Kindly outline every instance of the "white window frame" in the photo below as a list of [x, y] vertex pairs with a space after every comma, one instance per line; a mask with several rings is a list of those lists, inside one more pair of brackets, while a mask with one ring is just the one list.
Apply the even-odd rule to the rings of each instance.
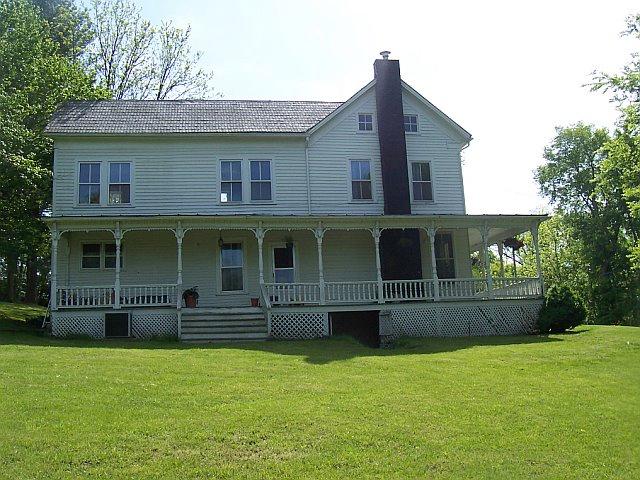
[[[221, 205], [236, 205], [246, 203], [246, 197], [244, 175], [245, 177], [244, 167], [245, 163], [243, 158], [239, 158], [220, 158], [218, 164], [218, 173], [219, 177], [218, 187], [219, 185], [218, 202]], [[241, 200], [234, 201], [229, 199], [225, 202], [222, 201], [222, 187], [223, 183], [240, 183]], [[236, 162], [240, 163], [240, 180], [222, 180], [222, 166], [223, 162]]]
[[[362, 112], [358, 112], [357, 114], [356, 123], [356, 130], [360, 133], [371, 133], [375, 132], [375, 122], [373, 113]], [[365, 125], [369, 123], [370, 122], [366, 122], [366, 118], [364, 122], [360, 122], [360, 116], [370, 116], [371, 118], [371, 128], [370, 130], [364, 129], [360, 129], [360, 127], [361, 123]]]
[[[132, 161], [127, 160], [123, 161], [116, 160], [112, 161], [109, 161], [107, 165], [107, 200], [107, 205], [114, 207], [125, 206], [129, 206], [133, 205], [133, 170], [134, 166]], [[110, 193], [110, 189], [111, 185], [129, 185], [129, 202], [115, 203], [111, 203]], [[129, 182], [111, 182], [111, 164], [129, 164]]]
[[237, 267], [222, 267], [222, 246], [218, 245], [217, 248], [217, 291], [219, 295], [239, 295], [247, 293], [247, 277], [246, 254], [245, 243], [243, 239], [235, 238], [223, 238], [223, 244], [240, 244], [242, 253], [242, 278], [243, 286], [242, 290], [223, 290], [222, 279], [222, 268], [239, 268]]
[[[419, 116], [416, 114], [411, 113], [407, 114], [403, 114], [403, 125], [405, 129], [405, 134], [416, 135], [419, 133]], [[407, 122], [406, 124], [405, 117], [414, 117], [416, 120], [415, 124], [416, 126], [416, 131], [407, 131], [406, 128]]]
[[[84, 241], [80, 243], [80, 269], [86, 271], [115, 271], [115, 267], [106, 267], [106, 245], [115, 245], [115, 241]], [[87, 267], [83, 267], [84, 249], [84, 245], [100, 245], [99, 262], [99, 267], [95, 268]], [[125, 263], [124, 256], [124, 242], [121, 243], [120, 260], [121, 265], [120, 267], [120, 271], [124, 271]]]
[[[347, 160], [348, 176], [348, 197], [350, 203], [375, 203], [374, 195], [373, 168], [373, 161], [369, 158], [351, 158]], [[369, 181], [371, 186], [371, 198], [361, 198], [363, 199], [353, 197], [353, 181], [365, 182], [367, 180], [357, 180], [353, 178], [352, 171], [352, 162], [368, 162], [370, 171], [370, 177]]]
[[[102, 180], [103, 175], [102, 168], [102, 162], [98, 161], [86, 160], [88, 161], [78, 161], [77, 164], [75, 196], [75, 202], [77, 206], [84, 207], [92, 207], [101, 206], [103, 201]], [[98, 165], [99, 174], [100, 174], [98, 185], [99, 193], [99, 201], [96, 203], [84, 203], [80, 202], [80, 185], [96, 185], [96, 183], [90, 181], [88, 182], [80, 182], [81, 165], [86, 165], [84, 164], [93, 165]]]
[[[410, 190], [411, 198], [412, 202], [419, 203], [423, 203], [428, 204], [435, 203], [435, 191], [433, 177], [433, 171], [431, 167], [432, 162], [427, 160], [413, 160], [409, 162], [409, 174]], [[414, 191], [414, 183], [431, 183], [431, 199], [419, 199], [415, 198]], [[430, 180], [414, 180], [413, 175], [413, 164], [427, 164], [429, 170]]]
[[[286, 248], [286, 242], [282, 242], [278, 243], [274, 243], [270, 245], [271, 254], [272, 260], [272, 279], [275, 284], [276, 280], [275, 252], [275, 248]], [[297, 283], [299, 278], [297, 255], [297, 247], [296, 242], [292, 242], [293, 271], [293, 283]]]
[[[269, 204], [274, 203], [274, 180], [273, 163], [272, 159], [268, 158], [254, 158], [256, 157], [247, 159], [248, 169], [248, 179], [249, 177], [248, 186], [248, 198], [251, 203], [258, 204]], [[264, 180], [262, 179], [258, 180], [253, 180], [251, 174], [251, 166], [252, 162], [266, 162], [269, 164], [270, 180]], [[252, 191], [251, 191], [253, 183], [269, 183], [270, 189], [270, 199], [253, 199], [252, 196]]]

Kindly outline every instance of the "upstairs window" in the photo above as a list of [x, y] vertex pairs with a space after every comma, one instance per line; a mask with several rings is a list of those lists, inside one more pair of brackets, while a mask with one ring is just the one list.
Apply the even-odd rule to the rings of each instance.
[[100, 163], [79, 163], [79, 178], [78, 199], [78, 203], [86, 205], [100, 204]]
[[236, 291], [243, 291], [243, 252], [241, 243], [222, 243], [220, 254], [221, 278], [221, 289], [223, 292]]
[[418, 119], [417, 115], [404, 115], [404, 129], [406, 133], [417, 133], [418, 131]]
[[372, 131], [373, 129], [373, 115], [371, 114], [364, 114], [360, 113], [362, 114], [358, 114], [358, 130], [361, 131]]
[[351, 173], [352, 195], [352, 200], [371, 200], [372, 198], [371, 173], [370, 162], [369, 160], [351, 160]]
[[271, 168], [271, 162], [268, 160], [250, 160], [250, 167], [251, 193], [251, 201], [268, 201], [272, 199]]
[[126, 162], [109, 163], [110, 170], [109, 173], [109, 204], [115, 205], [120, 204], [130, 204], [131, 176], [131, 163]]
[[242, 202], [242, 164], [241, 160], [223, 160], [221, 163], [221, 190], [220, 199], [221, 203], [236, 202]]
[[430, 164], [427, 162], [414, 162], [412, 165], [412, 181], [413, 199], [419, 201], [433, 201], [433, 193], [430, 168]]

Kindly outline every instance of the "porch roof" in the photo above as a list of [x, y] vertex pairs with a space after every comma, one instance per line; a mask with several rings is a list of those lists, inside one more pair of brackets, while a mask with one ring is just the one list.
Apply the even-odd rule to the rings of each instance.
[[482, 246], [480, 228], [490, 228], [489, 244], [495, 243], [506, 238], [527, 231], [549, 218], [545, 215], [450, 215], [314, 215], [298, 216], [238, 215], [223, 216], [217, 215], [138, 215], [116, 216], [51, 216], [44, 219], [52, 228], [61, 232], [68, 231], [82, 231], [113, 230], [118, 227], [123, 230], [174, 230], [179, 224], [184, 230], [253, 229], [260, 227], [273, 230], [294, 230], [322, 228], [340, 230], [371, 229], [377, 227], [381, 229], [427, 228], [434, 227], [441, 229], [468, 229], [470, 246], [473, 252]]

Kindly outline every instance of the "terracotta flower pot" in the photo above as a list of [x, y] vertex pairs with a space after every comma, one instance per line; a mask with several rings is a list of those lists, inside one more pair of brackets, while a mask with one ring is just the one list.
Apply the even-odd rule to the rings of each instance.
[[260, 301], [259, 303], [259, 298], [251, 298], [251, 306], [254, 307], [259, 307]]
[[197, 306], [197, 300], [195, 296], [191, 295], [186, 295], [185, 298], [185, 304], [187, 308], [196, 308]]

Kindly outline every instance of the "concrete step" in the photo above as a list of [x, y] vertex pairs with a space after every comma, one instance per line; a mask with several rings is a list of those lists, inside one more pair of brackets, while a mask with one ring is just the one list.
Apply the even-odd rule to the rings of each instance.
[[199, 308], [183, 308], [182, 311], [183, 316], [197, 315], [222, 314], [252, 314], [250, 313], [261, 315], [263, 314], [263, 310], [259, 307], [229, 307], [207, 308]]
[[244, 320], [228, 319], [230, 320], [218, 320], [200, 319], [194, 320], [190, 319], [186, 320], [183, 317], [182, 322], [182, 327], [204, 327], [208, 326], [233, 327], [237, 327], [266, 326], [266, 320], [263, 318]]
[[208, 333], [212, 334], [221, 333], [256, 333], [261, 332], [266, 335], [267, 331], [266, 325], [256, 326], [231, 327], [215, 326], [209, 326], [200, 327], [182, 326], [182, 335], [190, 333]]
[[267, 339], [266, 333], [258, 332], [251, 332], [247, 333], [217, 333], [213, 334], [209, 333], [182, 333], [182, 340], [187, 341], [198, 341], [202, 342], [226, 340], [263, 340]]
[[251, 321], [260, 319], [264, 320], [264, 313], [256, 314], [253, 313], [249, 314], [200, 314], [182, 315], [182, 322], [201, 321]]

